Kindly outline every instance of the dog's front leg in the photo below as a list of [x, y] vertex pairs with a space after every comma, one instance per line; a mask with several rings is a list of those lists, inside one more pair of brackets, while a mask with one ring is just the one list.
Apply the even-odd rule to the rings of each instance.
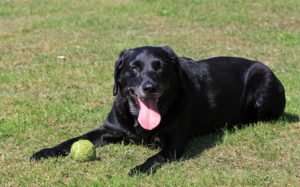
[[39, 151], [35, 153], [30, 157], [30, 161], [37, 160], [39, 160], [43, 158], [66, 156], [69, 154], [71, 147], [73, 143], [79, 140], [84, 139], [91, 141], [96, 147], [102, 146], [109, 143], [113, 143], [123, 139], [123, 133], [113, 132], [110, 131], [105, 128], [105, 124], [99, 128], [89, 132], [81, 136], [76, 137], [68, 140], [59, 144], [58, 145], [51, 148], [46, 148]]
[[179, 137], [175, 135], [172, 136], [167, 139], [163, 148], [160, 152], [153, 156], [147, 159], [143, 164], [139, 165], [134, 168], [130, 170], [129, 175], [132, 176], [139, 174], [148, 174], [155, 173], [157, 169], [163, 165], [164, 163], [173, 161], [181, 158], [184, 152], [185, 146], [187, 141], [187, 137], [183, 136]]

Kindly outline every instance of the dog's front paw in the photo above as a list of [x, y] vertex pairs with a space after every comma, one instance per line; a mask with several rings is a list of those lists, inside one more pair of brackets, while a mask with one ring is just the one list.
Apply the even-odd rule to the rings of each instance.
[[134, 167], [136, 168], [131, 169], [128, 175], [130, 176], [134, 176], [142, 174], [147, 174], [148, 176], [151, 172], [149, 171], [152, 169], [148, 168], [144, 167], [146, 166], [140, 165], [138, 166]]
[[40, 160], [40, 159], [44, 158], [55, 157], [57, 156], [56, 152], [52, 149], [51, 149], [45, 148], [47, 149], [43, 149], [35, 153], [31, 156], [29, 160], [32, 161]]
[[134, 167], [136, 168], [131, 169], [128, 175], [130, 176], [134, 176], [138, 175], [143, 174], [149, 175], [155, 173], [158, 168], [160, 164], [152, 164], [145, 162], [144, 164]]

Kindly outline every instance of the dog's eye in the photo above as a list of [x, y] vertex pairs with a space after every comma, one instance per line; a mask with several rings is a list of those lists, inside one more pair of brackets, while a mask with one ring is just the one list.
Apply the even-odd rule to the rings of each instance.
[[133, 65], [132, 65], [129, 67], [133, 70], [137, 70], [139, 68], [137, 66]]
[[137, 61], [135, 61], [130, 64], [130, 69], [136, 71], [138, 71], [142, 69], [142, 65], [141, 62]]
[[154, 61], [152, 64], [152, 68], [155, 70], [160, 70], [162, 67], [162, 63], [159, 61]]

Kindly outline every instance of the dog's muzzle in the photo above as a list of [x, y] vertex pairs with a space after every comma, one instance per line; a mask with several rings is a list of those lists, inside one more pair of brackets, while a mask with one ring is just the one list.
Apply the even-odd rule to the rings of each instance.
[[137, 94], [133, 88], [128, 88], [130, 94], [134, 99], [139, 110], [138, 119], [139, 124], [145, 129], [147, 130], [151, 130], [157, 127], [159, 124], [161, 120], [161, 115], [158, 110], [158, 102], [160, 94], [154, 93], [148, 94], [142, 93], [144, 94]]

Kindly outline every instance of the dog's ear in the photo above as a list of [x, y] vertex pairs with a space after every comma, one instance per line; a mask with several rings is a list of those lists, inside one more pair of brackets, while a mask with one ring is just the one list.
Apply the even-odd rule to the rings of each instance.
[[175, 68], [176, 73], [178, 77], [178, 81], [180, 82], [181, 87], [185, 89], [186, 85], [186, 76], [184, 72], [182, 70], [180, 66], [180, 59], [173, 50], [173, 49], [168, 46], [163, 46], [162, 48], [166, 51], [169, 57], [170, 58], [174, 68]]
[[126, 54], [128, 50], [123, 50], [119, 55], [119, 57], [115, 64], [114, 75], [114, 83], [113, 92], [113, 96], [116, 96], [118, 92], [119, 88], [118, 78], [121, 70], [122, 68], [123, 67], [125, 54]]
[[177, 63], [178, 61], [178, 57], [174, 51], [173, 50], [173, 49], [168, 46], [162, 46], [162, 47], [164, 50], [166, 52], [173, 63]]

